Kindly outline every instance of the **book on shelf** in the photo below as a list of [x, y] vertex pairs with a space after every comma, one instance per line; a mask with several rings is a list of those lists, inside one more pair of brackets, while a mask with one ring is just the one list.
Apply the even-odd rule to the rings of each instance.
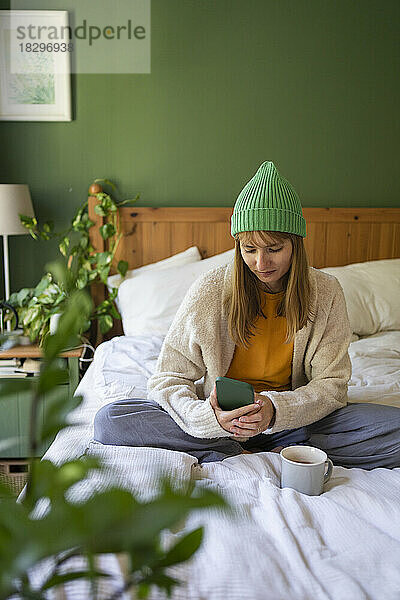
[[6, 373], [2, 373], [4, 372], [0, 371], [0, 379], [7, 379], [11, 378], [14, 379], [30, 377], [28, 373], [13, 371], [15, 372]]
[[0, 358], [0, 367], [16, 367], [20, 366], [21, 362], [21, 359], [14, 358], [8, 359], [1, 359], [1, 356]]
[[40, 371], [40, 361], [28, 358], [26, 359], [0, 359], [0, 378], [22, 378], [30, 376], [37, 376]]

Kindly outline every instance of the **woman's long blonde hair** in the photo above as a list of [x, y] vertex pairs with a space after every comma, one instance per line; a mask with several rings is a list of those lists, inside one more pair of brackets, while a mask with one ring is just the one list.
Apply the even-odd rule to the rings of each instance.
[[231, 287], [224, 300], [224, 309], [227, 316], [229, 333], [236, 344], [248, 348], [250, 337], [255, 335], [254, 328], [255, 322], [258, 316], [266, 316], [262, 313], [261, 302], [261, 282], [245, 263], [241, 255], [240, 244], [252, 243], [259, 246], [271, 243], [271, 238], [274, 242], [281, 243], [290, 238], [292, 246], [292, 254], [291, 265], [283, 280], [284, 295], [278, 305], [277, 310], [277, 316], [286, 316], [287, 324], [287, 334], [285, 343], [289, 343], [294, 339], [295, 333], [306, 325], [308, 318], [312, 321], [315, 316], [311, 307], [311, 288], [309, 272], [309, 264], [302, 237], [294, 234], [279, 232], [256, 231], [254, 232], [241, 232], [235, 235], [235, 255]]

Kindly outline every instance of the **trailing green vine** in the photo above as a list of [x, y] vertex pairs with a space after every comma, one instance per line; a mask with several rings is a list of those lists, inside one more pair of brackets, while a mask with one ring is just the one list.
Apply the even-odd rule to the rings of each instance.
[[[76, 289], [85, 289], [93, 283], [100, 282], [106, 285], [110, 271], [122, 234], [119, 226], [118, 209], [125, 204], [136, 202], [139, 198], [139, 194], [133, 199], [117, 201], [109, 194], [101, 190], [100, 182], [117, 191], [116, 185], [106, 179], [96, 179], [89, 189], [89, 195], [95, 195], [98, 201], [94, 211], [103, 218], [104, 223], [99, 229], [102, 238], [107, 241], [108, 249], [102, 252], [95, 252], [90, 240], [90, 229], [95, 225], [88, 215], [88, 200], [79, 208], [67, 230], [61, 233], [54, 233], [54, 223], [46, 222], [40, 227], [36, 218], [20, 215], [20, 221], [34, 239], [45, 241], [56, 238], [60, 252], [64, 258], [74, 280]], [[10, 296], [9, 301], [17, 310], [21, 326], [31, 342], [42, 344], [49, 331], [50, 317], [60, 312], [68, 296], [68, 291], [55, 281], [51, 273], [46, 273], [34, 288], [24, 288]], [[94, 318], [98, 320], [101, 333], [105, 333], [112, 328], [114, 319], [121, 319], [114, 302], [118, 290], [114, 287], [109, 290], [108, 297], [95, 307], [85, 325], [84, 332], [88, 329]], [[120, 260], [117, 265], [117, 272], [124, 276], [129, 266], [126, 261]]]

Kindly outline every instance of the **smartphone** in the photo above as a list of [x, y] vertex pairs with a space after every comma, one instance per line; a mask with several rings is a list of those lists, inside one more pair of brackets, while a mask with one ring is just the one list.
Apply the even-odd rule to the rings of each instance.
[[216, 386], [217, 398], [219, 406], [224, 410], [233, 410], [240, 407], [254, 403], [254, 389], [252, 385], [248, 383], [225, 377], [217, 377], [215, 382]]

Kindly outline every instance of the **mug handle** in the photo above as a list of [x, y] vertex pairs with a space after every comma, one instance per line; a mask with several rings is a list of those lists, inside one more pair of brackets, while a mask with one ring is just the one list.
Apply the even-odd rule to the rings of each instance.
[[333, 465], [332, 461], [328, 458], [325, 462], [325, 465], [327, 465], [326, 473], [324, 475], [324, 484], [329, 481], [329, 480], [331, 477], [333, 469]]

